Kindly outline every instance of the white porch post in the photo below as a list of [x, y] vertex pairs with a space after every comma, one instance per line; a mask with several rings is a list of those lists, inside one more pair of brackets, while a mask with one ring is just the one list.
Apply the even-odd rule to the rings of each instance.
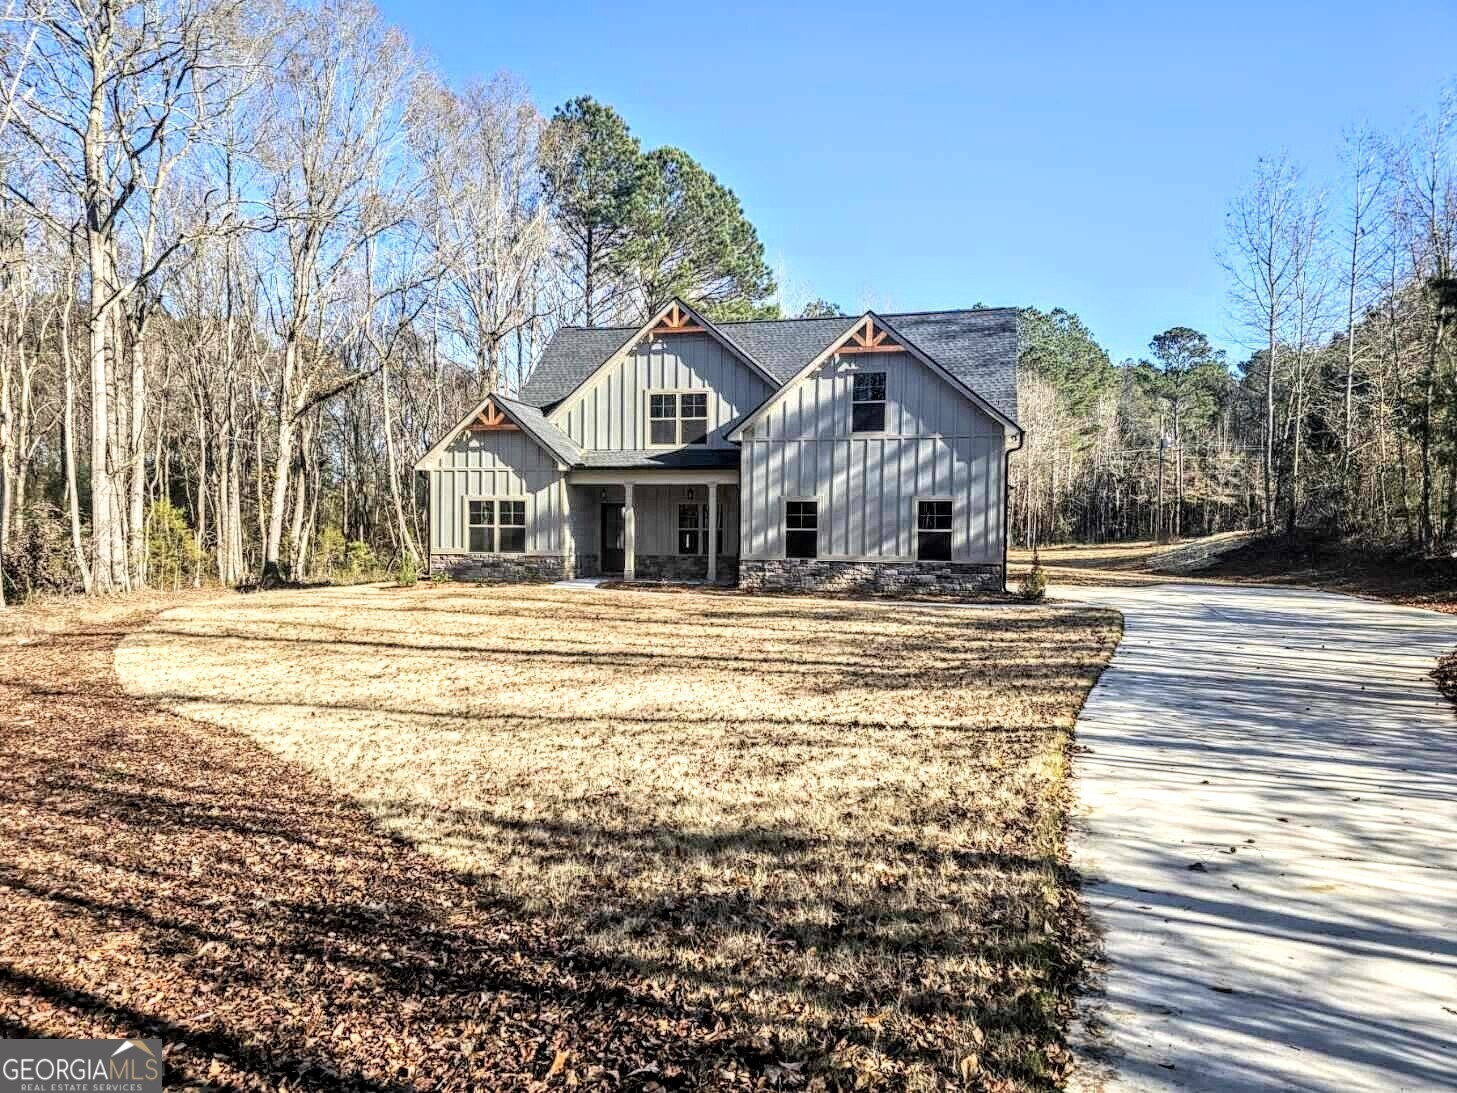
[[718, 483], [711, 481], [708, 485], [707, 554], [707, 581], [709, 585], [716, 584], [717, 576], [717, 557], [716, 546], [718, 515], [717, 510]]
[[574, 522], [572, 518], [572, 500], [571, 489], [563, 478], [559, 481], [560, 519], [557, 534], [563, 537], [562, 550], [564, 557], [564, 576], [568, 579], [575, 579], [578, 575], [576, 565], [576, 538]]
[[635, 581], [635, 529], [634, 486], [632, 482], [625, 482], [624, 487], [624, 581]]

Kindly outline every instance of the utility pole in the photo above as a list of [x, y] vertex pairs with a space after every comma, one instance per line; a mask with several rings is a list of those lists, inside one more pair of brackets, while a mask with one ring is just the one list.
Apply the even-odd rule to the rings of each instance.
[[1181, 439], [1175, 443], [1175, 497], [1173, 519], [1172, 523], [1173, 539], [1182, 539], [1182, 508], [1184, 489], [1183, 445]]
[[1165, 455], [1168, 444], [1168, 437], [1160, 435], [1158, 446], [1157, 497], [1155, 510], [1154, 529], [1154, 538], [1156, 542], [1162, 542], [1164, 537], [1164, 487]]

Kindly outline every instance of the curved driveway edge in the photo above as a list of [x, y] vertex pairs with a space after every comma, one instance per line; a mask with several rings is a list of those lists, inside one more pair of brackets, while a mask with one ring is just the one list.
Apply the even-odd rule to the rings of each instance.
[[1300, 589], [1177, 584], [1143, 587], [1053, 589], [1054, 594], [1120, 609], [1125, 615], [1125, 637], [1077, 721], [1073, 861], [1086, 879], [1084, 895], [1106, 942], [1102, 991], [1090, 1001], [1079, 1045], [1092, 1060], [1073, 1084], [1089, 1090], [1429, 1090], [1457, 1088], [1457, 719], [1429, 676], [1437, 657], [1457, 646], [1457, 617]]

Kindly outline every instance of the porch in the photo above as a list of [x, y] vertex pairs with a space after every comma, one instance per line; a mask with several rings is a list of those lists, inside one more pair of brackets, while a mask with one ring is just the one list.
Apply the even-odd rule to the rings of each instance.
[[582, 468], [568, 473], [577, 574], [617, 577], [627, 581], [656, 580], [733, 584], [737, 579], [739, 547], [739, 475], [737, 469], [711, 468], [666, 469]]

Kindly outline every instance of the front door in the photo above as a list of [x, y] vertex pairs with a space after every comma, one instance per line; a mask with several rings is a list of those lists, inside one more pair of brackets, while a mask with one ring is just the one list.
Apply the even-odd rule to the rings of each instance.
[[601, 565], [603, 574], [621, 574], [625, 567], [625, 527], [623, 503], [604, 503], [601, 507], [601, 550], [602, 556]]

